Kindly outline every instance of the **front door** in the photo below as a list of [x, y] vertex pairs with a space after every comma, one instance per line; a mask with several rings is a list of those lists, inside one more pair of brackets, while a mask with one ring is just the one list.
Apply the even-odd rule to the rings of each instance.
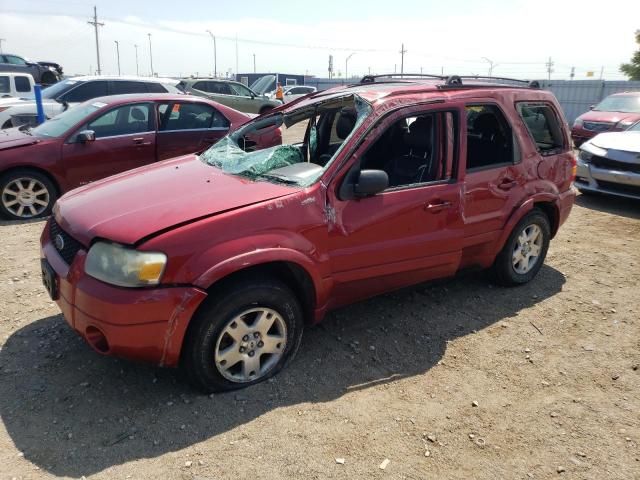
[[457, 179], [456, 152], [458, 114], [456, 110], [440, 111], [423, 107], [400, 110], [384, 121], [375, 140], [360, 147], [353, 157], [361, 159], [359, 169], [384, 170], [389, 177], [390, 185], [386, 190], [374, 196], [358, 199], [341, 200], [339, 190], [344, 177], [339, 175], [336, 184], [328, 188], [333, 220], [329, 225], [329, 254], [334, 287], [335, 306], [411, 284], [452, 275], [457, 271], [460, 260], [463, 225], [460, 204], [460, 184]]
[[[154, 162], [156, 158], [154, 107], [153, 103], [140, 103], [116, 107], [96, 117], [71, 135], [62, 147], [62, 167], [70, 185], [76, 187], [115, 174]], [[77, 142], [77, 134], [84, 129], [95, 132], [95, 141], [84, 143]]]

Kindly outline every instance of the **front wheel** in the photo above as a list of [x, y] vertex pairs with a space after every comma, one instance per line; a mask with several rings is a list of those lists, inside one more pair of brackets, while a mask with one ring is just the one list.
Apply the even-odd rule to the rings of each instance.
[[535, 209], [529, 213], [516, 225], [502, 250], [498, 255], [493, 266], [493, 272], [497, 283], [506, 286], [513, 286], [525, 284], [534, 278], [544, 263], [550, 242], [550, 226], [548, 218], [542, 211]]
[[47, 176], [36, 171], [28, 170], [15, 170], [0, 177], [0, 215], [13, 220], [25, 220], [42, 217], [49, 215], [56, 200], [57, 196], [56, 188]]
[[286, 285], [276, 280], [257, 281], [244, 278], [231, 284], [207, 300], [195, 316], [185, 338], [181, 366], [192, 384], [197, 388], [208, 393], [236, 389], [264, 381], [282, 369], [295, 354], [300, 343], [303, 327], [303, 314], [298, 300]]

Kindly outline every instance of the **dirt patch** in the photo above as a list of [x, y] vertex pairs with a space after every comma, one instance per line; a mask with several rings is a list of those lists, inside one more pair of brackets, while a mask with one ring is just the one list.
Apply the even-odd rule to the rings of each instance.
[[97, 355], [70, 330], [40, 284], [38, 238], [44, 223], [0, 224], [0, 479], [52, 477], [222, 479], [256, 478], [367, 479], [531, 478], [640, 479], [640, 333], [638, 285], [640, 278], [640, 204], [615, 199], [581, 196], [569, 220], [552, 243], [547, 263], [534, 282], [518, 289], [493, 287], [482, 274], [469, 275], [438, 285], [422, 285], [367, 301], [331, 314], [321, 326], [307, 331], [297, 360], [272, 381], [235, 393], [205, 396], [193, 392], [174, 372]]

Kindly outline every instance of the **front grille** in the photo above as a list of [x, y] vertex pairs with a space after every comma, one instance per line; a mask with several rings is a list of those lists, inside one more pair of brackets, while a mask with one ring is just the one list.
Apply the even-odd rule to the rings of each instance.
[[79, 250], [84, 246], [64, 231], [63, 231], [52, 216], [50, 223], [50, 235], [51, 241], [56, 250], [67, 264], [70, 266]]
[[603, 181], [598, 180], [597, 182], [600, 187], [609, 191], [619, 193], [640, 197], [640, 186], [635, 186], [616, 183]]
[[637, 173], [640, 173], [640, 163], [633, 163], [617, 161], [613, 160], [603, 157], [598, 156], [594, 156], [590, 158], [590, 162], [594, 167], [604, 169], [622, 171]]
[[615, 124], [608, 122], [589, 122], [585, 121], [583, 124], [583, 128], [590, 131], [597, 132], [602, 132], [611, 130]]

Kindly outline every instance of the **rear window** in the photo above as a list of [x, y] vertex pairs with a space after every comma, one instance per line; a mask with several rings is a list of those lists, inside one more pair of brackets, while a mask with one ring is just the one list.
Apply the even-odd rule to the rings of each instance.
[[16, 76], [15, 79], [16, 92], [30, 92], [31, 90], [31, 86], [28, 77], [24, 76]]
[[147, 93], [146, 82], [126, 81], [113, 81], [111, 85], [111, 94], [115, 95], [122, 94]]
[[5, 76], [0, 76], [0, 94], [5, 94], [10, 93], [10, 86], [9, 77]]
[[150, 93], [167, 93], [167, 90], [162, 84], [158, 83], [152, 82], [146, 84]]
[[563, 136], [560, 122], [554, 110], [550, 105], [543, 103], [527, 103], [521, 102], [517, 104], [517, 109], [537, 147], [538, 151], [544, 155], [549, 155], [558, 153], [564, 150], [564, 136]]

